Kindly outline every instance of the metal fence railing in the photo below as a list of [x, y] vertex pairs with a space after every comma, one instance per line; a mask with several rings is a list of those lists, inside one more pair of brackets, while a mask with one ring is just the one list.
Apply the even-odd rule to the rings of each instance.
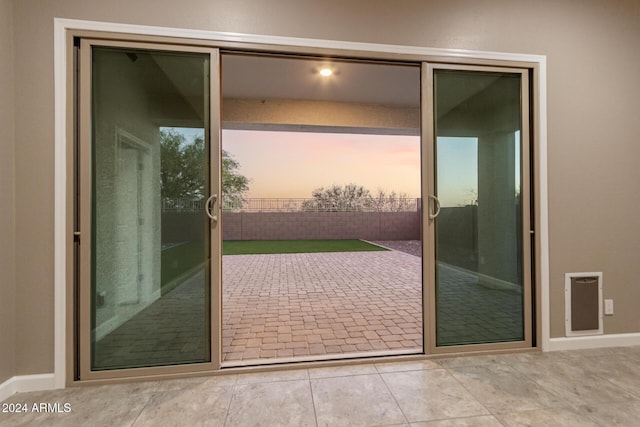
[[420, 198], [364, 198], [352, 200], [324, 200], [312, 198], [249, 198], [237, 204], [223, 203], [223, 210], [231, 211], [256, 212], [345, 212], [353, 211], [364, 212], [394, 212], [401, 211], [414, 212], [418, 210], [420, 205]]
[[171, 198], [162, 198], [162, 212], [203, 212], [205, 200], [201, 199]]

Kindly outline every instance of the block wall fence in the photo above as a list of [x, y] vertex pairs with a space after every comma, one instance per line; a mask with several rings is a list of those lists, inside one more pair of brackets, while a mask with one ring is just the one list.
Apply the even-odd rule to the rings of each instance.
[[353, 239], [376, 240], [420, 240], [420, 212], [223, 212], [223, 240], [288, 240], [321, 239]]
[[[420, 240], [422, 232], [420, 219], [421, 211], [413, 212], [222, 212], [223, 240], [269, 240], [332, 239], [397, 240]], [[475, 263], [472, 254], [477, 251], [477, 231], [475, 225], [477, 221], [477, 206], [442, 208], [438, 221], [439, 256], [444, 260], [465, 260]], [[167, 244], [202, 239], [202, 228], [209, 226], [209, 220], [203, 212], [163, 212], [162, 217], [162, 243]]]

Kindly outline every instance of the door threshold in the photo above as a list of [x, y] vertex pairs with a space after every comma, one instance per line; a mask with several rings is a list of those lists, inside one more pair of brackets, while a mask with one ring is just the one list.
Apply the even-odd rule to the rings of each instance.
[[282, 358], [256, 359], [252, 359], [237, 361], [228, 361], [221, 364], [221, 369], [230, 368], [288, 364], [333, 361], [338, 361], [348, 359], [363, 359], [385, 357], [396, 356], [419, 355], [424, 354], [422, 348], [414, 349], [390, 350], [385, 351], [344, 353], [309, 356], [288, 357]]

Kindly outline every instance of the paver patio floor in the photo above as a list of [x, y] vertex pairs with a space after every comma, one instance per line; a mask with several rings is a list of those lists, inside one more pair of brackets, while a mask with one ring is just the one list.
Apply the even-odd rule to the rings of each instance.
[[422, 317], [421, 264], [420, 258], [398, 251], [354, 252], [223, 256], [224, 303], [223, 308], [223, 345], [224, 361], [338, 354], [375, 351], [408, 350], [422, 351]]

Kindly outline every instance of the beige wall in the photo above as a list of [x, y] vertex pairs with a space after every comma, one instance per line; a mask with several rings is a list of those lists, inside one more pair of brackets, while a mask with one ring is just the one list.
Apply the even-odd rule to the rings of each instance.
[[0, 383], [11, 377], [15, 374], [15, 287], [14, 226], [15, 222], [14, 211], [14, 148], [13, 97], [13, 10], [12, 0], [0, 0], [0, 161], [0, 234], [1, 238], [0, 249]]
[[[24, 0], [14, 2], [15, 18], [16, 147], [16, 274], [17, 326], [16, 366], [18, 375], [53, 371], [53, 17], [59, 17], [211, 30], [381, 43], [541, 54], [548, 56], [548, 131], [549, 154], [550, 278], [553, 337], [563, 335], [563, 273], [570, 271], [604, 271], [605, 298], [615, 298], [616, 316], [605, 318], [605, 333], [640, 332], [638, 266], [640, 255], [640, 223], [635, 216], [639, 206], [636, 183], [640, 182], [640, 168], [636, 167], [640, 154], [640, 120], [636, 119], [640, 106], [640, 57], [636, 52], [640, 37], [640, 4], [635, 0], [592, 0], [517, 2], [508, 0], [412, 1], [330, 0], [301, 2], [297, 0], [266, 1], [262, 0], [141, 0], [137, 1], [67, 0], [50, 1]], [[2, 227], [12, 222], [3, 218]]]

